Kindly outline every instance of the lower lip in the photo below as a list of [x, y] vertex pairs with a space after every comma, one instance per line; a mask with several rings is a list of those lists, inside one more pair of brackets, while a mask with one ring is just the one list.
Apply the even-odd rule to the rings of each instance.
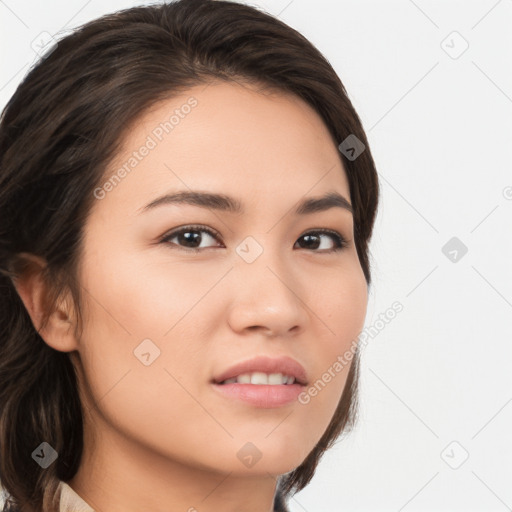
[[284, 406], [296, 401], [298, 396], [303, 390], [306, 387], [298, 383], [282, 385], [265, 385], [247, 384], [231, 383], [229, 384], [214, 384], [214, 388], [227, 397], [242, 400], [254, 406], [264, 408], [274, 408]]

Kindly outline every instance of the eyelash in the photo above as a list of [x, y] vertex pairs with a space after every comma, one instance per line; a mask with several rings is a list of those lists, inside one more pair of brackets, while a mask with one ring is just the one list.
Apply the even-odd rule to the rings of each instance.
[[[190, 232], [205, 232], [219, 241], [220, 236], [218, 233], [211, 229], [201, 225], [188, 225], [173, 231], [165, 235], [160, 239], [159, 243], [162, 243], [172, 245], [181, 250], [197, 253], [214, 247], [202, 248], [188, 248], [170, 242], [169, 240], [183, 233]], [[312, 252], [325, 253], [334, 253], [345, 249], [348, 245], [347, 240], [339, 232], [323, 228], [317, 228], [309, 231], [301, 235], [299, 239], [307, 235], [314, 234], [321, 234], [330, 235], [335, 242], [335, 246], [333, 249], [323, 250], [312, 250]]]

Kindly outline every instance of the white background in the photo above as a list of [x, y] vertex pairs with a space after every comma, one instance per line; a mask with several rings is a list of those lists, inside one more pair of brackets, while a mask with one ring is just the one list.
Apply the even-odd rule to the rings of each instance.
[[[403, 311], [370, 340], [362, 355], [360, 420], [356, 430], [325, 455], [311, 484], [289, 501], [291, 511], [504, 511], [512, 508], [512, 378], [511, 374], [512, 256], [512, 0], [451, 1], [403, 0], [273, 0], [253, 2], [301, 32], [326, 56], [340, 76], [364, 124], [380, 176], [382, 196], [371, 247], [373, 280], [366, 326], [370, 325], [397, 300], [403, 304]], [[73, 27], [109, 12], [138, 4], [130, 1], [69, 0], [46, 2], [5, 0], [0, 2], [0, 104], [2, 108], [37, 57], [30, 45], [43, 30], [59, 39]], [[455, 236], [469, 249], [452, 262], [441, 250]]]

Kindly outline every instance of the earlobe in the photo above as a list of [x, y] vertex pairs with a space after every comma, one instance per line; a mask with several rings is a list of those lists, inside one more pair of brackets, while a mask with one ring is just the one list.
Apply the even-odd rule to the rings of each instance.
[[51, 312], [47, 322], [43, 325], [44, 312], [51, 306], [48, 302], [49, 295], [42, 273], [47, 263], [40, 257], [29, 254], [23, 254], [24, 270], [12, 281], [32, 321], [33, 326], [48, 345], [57, 350], [66, 352], [76, 350], [77, 346], [72, 327], [70, 303], [66, 300], [60, 300]]

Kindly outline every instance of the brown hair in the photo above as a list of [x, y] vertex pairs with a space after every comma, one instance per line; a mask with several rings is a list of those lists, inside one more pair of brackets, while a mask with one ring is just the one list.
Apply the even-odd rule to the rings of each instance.
[[[353, 210], [355, 243], [366, 281], [370, 284], [368, 249], [378, 203], [379, 190], [378, 177], [362, 124], [339, 78], [327, 60], [305, 37], [273, 16], [249, 6], [230, 1], [212, 0], [179, 0], [171, 3], [126, 9], [89, 22], [62, 39], [28, 73], [4, 109], [0, 123], [0, 423], [0, 480], [8, 495], [7, 507], [13, 505], [22, 510], [58, 511], [56, 492], [60, 480], [69, 481], [80, 465], [83, 446], [83, 422], [76, 375], [68, 354], [50, 348], [38, 333], [13, 284], [13, 278], [31, 269], [23, 254], [37, 255], [47, 263], [42, 275], [48, 285], [47, 310], [43, 325], [60, 296], [69, 289], [80, 319], [81, 290], [76, 271], [82, 248], [82, 231], [94, 199], [93, 191], [103, 182], [107, 166], [115, 156], [128, 126], [153, 104], [196, 85], [218, 80], [243, 80], [297, 95], [317, 110], [338, 145], [352, 134], [365, 145], [365, 150], [355, 159], [339, 153], [347, 173]], [[299, 467], [279, 478], [279, 492], [285, 495], [302, 490], [310, 481], [321, 457], [342, 432], [353, 427], [357, 410], [358, 351], [352, 363], [340, 402], [324, 435]], [[44, 470], [33, 460], [32, 453], [44, 440], [59, 454], [55, 462]]]

